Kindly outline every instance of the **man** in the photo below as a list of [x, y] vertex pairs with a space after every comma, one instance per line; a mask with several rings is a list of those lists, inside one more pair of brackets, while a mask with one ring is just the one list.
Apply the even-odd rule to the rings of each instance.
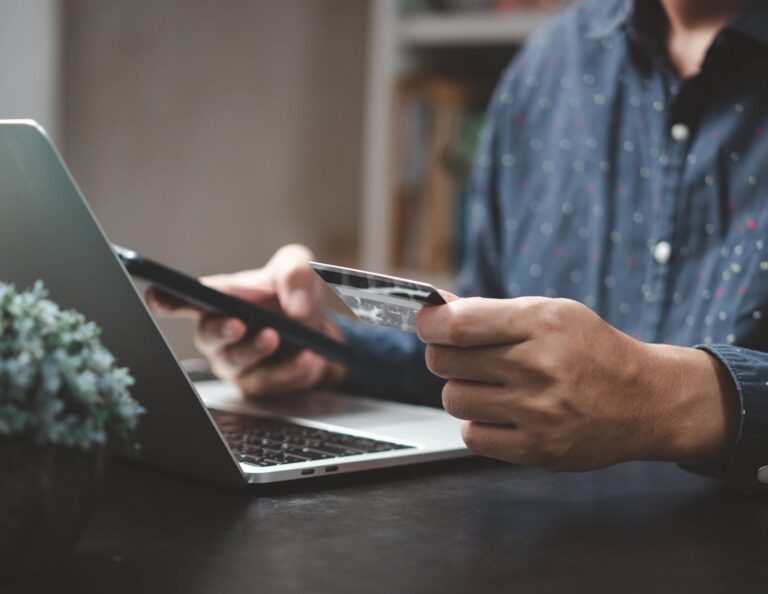
[[[306, 264], [311, 254], [301, 246], [286, 246], [262, 269], [206, 279], [211, 285], [244, 298], [282, 308], [289, 315], [354, 344], [371, 359], [365, 368], [344, 369], [307, 351], [277, 363], [268, 358], [279, 345], [278, 335], [268, 328], [247, 341], [241, 322], [207, 317], [200, 320], [196, 342], [217, 373], [254, 397], [321, 386], [399, 397], [424, 403], [442, 402], [447, 411], [464, 420], [463, 435], [468, 446], [481, 454], [555, 470], [588, 470], [634, 459], [668, 460], [720, 475], [739, 487], [760, 489], [768, 478], [768, 422], [768, 317], [768, 201], [768, 3], [758, 0], [597, 0], [578, 4], [554, 19], [518, 54], [499, 84], [479, 147], [469, 205], [468, 254], [461, 273], [458, 294], [447, 305], [425, 309], [418, 318], [418, 337], [358, 325], [327, 314], [320, 302], [320, 283]], [[151, 295], [159, 312], [173, 308]]]

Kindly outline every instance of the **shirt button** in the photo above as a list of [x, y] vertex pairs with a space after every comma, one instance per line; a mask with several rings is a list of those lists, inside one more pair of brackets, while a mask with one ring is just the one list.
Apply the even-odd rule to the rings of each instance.
[[655, 245], [653, 251], [653, 256], [657, 263], [664, 265], [669, 261], [671, 254], [671, 245], [665, 241], [661, 241]]
[[684, 124], [678, 123], [671, 126], [671, 135], [674, 140], [681, 143], [685, 142], [689, 139], [690, 135], [690, 131], [689, 127]]
[[758, 470], [757, 475], [757, 481], [762, 484], [768, 484], [768, 466], [763, 466]]

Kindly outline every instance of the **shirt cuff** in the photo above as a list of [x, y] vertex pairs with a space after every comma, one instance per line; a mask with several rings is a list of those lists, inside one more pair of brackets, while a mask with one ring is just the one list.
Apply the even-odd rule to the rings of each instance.
[[734, 380], [740, 400], [741, 422], [736, 442], [725, 465], [720, 467], [684, 467], [690, 470], [723, 478], [739, 490], [747, 492], [768, 492], [768, 484], [758, 481], [758, 471], [768, 465], [768, 354], [727, 344], [699, 345], [694, 347], [705, 351], [716, 357], [727, 369]]

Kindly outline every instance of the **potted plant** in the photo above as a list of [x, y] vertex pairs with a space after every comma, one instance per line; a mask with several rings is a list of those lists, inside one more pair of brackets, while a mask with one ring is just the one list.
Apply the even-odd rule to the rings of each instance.
[[128, 394], [133, 381], [127, 369], [117, 366], [113, 357], [100, 341], [100, 328], [75, 311], [61, 309], [47, 298], [48, 293], [39, 280], [31, 289], [19, 292], [11, 285], [0, 283], [0, 576], [4, 577], [47, 570], [64, 561], [77, 543], [91, 509], [96, 485], [110, 447], [132, 448], [134, 432], [142, 409]]

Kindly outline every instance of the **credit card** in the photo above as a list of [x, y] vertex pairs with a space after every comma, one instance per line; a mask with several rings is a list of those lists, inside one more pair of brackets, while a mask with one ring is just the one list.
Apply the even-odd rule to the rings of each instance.
[[390, 327], [414, 333], [416, 316], [423, 306], [447, 303], [434, 286], [429, 284], [382, 274], [374, 273], [316, 262], [309, 262], [312, 268], [346, 304], [360, 321], [379, 326]]

